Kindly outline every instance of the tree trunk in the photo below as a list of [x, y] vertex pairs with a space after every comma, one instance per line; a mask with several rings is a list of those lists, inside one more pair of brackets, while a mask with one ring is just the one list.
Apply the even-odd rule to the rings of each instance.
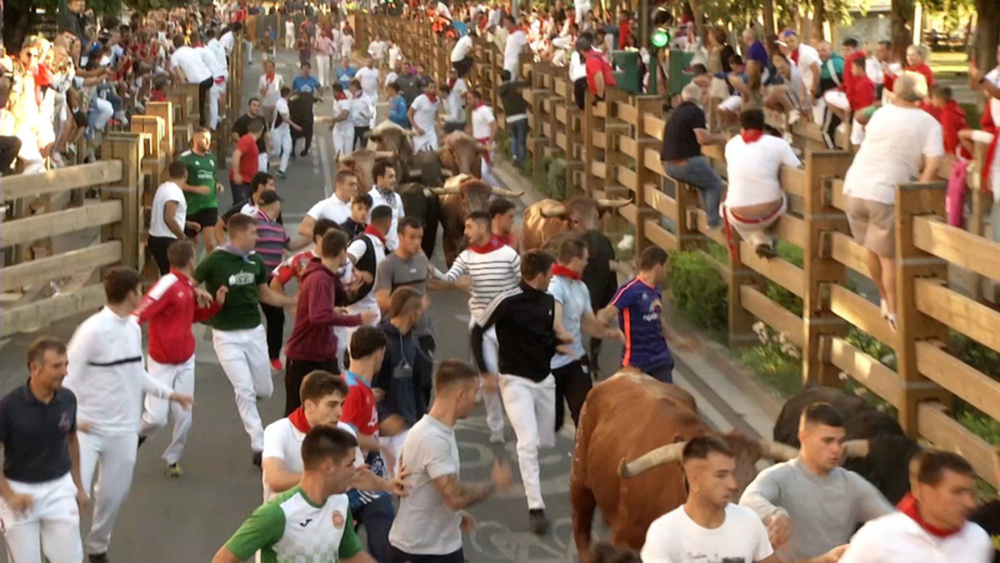
[[905, 65], [907, 47], [912, 44], [912, 34], [910, 30], [914, 13], [914, 7], [911, 0], [892, 0], [891, 7], [891, 37], [893, 48], [893, 58]]
[[703, 30], [704, 18], [704, 8], [701, 0], [690, 0], [689, 4], [691, 8], [694, 20], [695, 29], [696, 34], [703, 37], [703, 43], [707, 45], [708, 41], [704, 36]]
[[824, 40], [823, 29], [823, 25], [825, 18], [825, 11], [824, 0], [813, 0], [813, 12], [811, 42], [814, 45], [823, 40]]
[[985, 71], [994, 68], [999, 62], [996, 57], [999, 38], [1000, 40], [1000, 16], [992, 0], [976, 0], [977, 16], [977, 22], [975, 38], [976, 43], [974, 52], [979, 68]]
[[775, 21], [774, 4], [773, 0], [763, 0], [764, 28], [766, 34], [775, 34]]

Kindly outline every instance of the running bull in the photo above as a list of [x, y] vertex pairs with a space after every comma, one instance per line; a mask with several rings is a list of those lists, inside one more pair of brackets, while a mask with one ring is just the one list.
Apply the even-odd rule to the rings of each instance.
[[385, 151], [365, 149], [359, 149], [348, 155], [341, 156], [338, 162], [338, 170], [346, 168], [354, 173], [358, 180], [359, 188], [359, 193], [365, 194], [369, 192], [374, 184], [373, 169], [377, 160], [384, 159], [395, 159], [396, 153], [389, 151]]
[[[577, 433], [570, 478], [570, 491], [574, 536], [581, 563], [588, 563], [591, 544], [591, 530], [595, 509], [599, 508], [612, 530], [611, 543], [637, 550], [642, 547], [648, 527], [657, 518], [683, 504], [686, 497], [683, 473], [679, 460], [686, 441], [698, 436], [717, 433], [698, 417], [694, 398], [680, 387], [663, 383], [634, 370], [624, 370], [592, 388], [585, 401]], [[797, 456], [797, 450], [786, 445], [750, 439], [735, 431], [721, 435], [736, 455], [737, 497], [756, 476], [756, 462], [763, 458], [783, 461]]]
[[600, 230], [600, 219], [603, 213], [629, 204], [629, 199], [596, 199], [588, 197], [578, 197], [562, 202], [549, 199], [544, 199], [533, 204], [525, 210], [523, 223], [522, 252], [542, 248], [549, 239], [567, 230], [572, 230], [579, 233], [590, 230]]
[[481, 179], [483, 156], [489, 153], [488, 149], [465, 132], [454, 132], [444, 138], [442, 148], [435, 152], [414, 153], [411, 141], [414, 132], [405, 129], [394, 123], [385, 121], [369, 133], [370, 147], [380, 151], [390, 151], [398, 155], [395, 165], [399, 181], [418, 180], [424, 185], [441, 186], [443, 178], [459, 174], [467, 174]]
[[801, 414], [809, 405], [821, 402], [829, 403], [838, 411], [844, 421], [847, 441], [861, 445], [858, 449], [852, 451], [843, 466], [861, 475], [879, 489], [890, 503], [897, 504], [910, 488], [909, 462], [921, 449], [918, 443], [907, 437], [898, 422], [888, 414], [878, 411], [861, 397], [840, 389], [821, 386], [813, 386], [806, 388], [784, 405], [775, 423], [773, 437], [775, 441], [795, 447], [799, 447], [798, 432]]

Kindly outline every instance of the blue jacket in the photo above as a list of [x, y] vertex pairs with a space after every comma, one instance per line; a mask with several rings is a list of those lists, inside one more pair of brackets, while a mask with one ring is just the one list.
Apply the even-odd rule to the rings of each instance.
[[401, 94], [395, 97], [390, 101], [389, 116], [389, 120], [405, 128], [409, 128], [410, 125], [408, 119], [406, 102]]

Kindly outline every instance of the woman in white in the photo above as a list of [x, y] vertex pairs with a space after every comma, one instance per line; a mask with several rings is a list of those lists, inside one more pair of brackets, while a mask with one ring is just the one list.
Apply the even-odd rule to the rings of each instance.
[[411, 105], [408, 114], [408, 118], [413, 129], [416, 134], [412, 139], [414, 152], [429, 151], [435, 151], [439, 149], [436, 127], [436, 118], [440, 105], [440, 101], [436, 95], [436, 85], [432, 80], [426, 86], [423, 94], [417, 97]]
[[733, 229], [754, 248], [760, 257], [775, 257], [774, 239], [767, 231], [786, 211], [787, 201], [780, 184], [781, 167], [786, 166], [799, 167], [801, 163], [789, 144], [785, 140], [764, 134], [765, 118], [762, 109], [748, 109], [740, 114], [741, 134], [731, 139], [726, 145], [725, 154], [729, 184], [726, 199], [721, 209], [731, 247], [735, 244], [731, 233]]

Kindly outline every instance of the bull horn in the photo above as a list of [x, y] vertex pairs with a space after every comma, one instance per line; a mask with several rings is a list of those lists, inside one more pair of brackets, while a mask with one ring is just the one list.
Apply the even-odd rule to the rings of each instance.
[[422, 176], [422, 171], [418, 168], [414, 168], [416, 169], [411, 169], [407, 171], [407, 174], [406, 174], [408, 178], [418, 178]]
[[442, 176], [446, 178], [450, 178], [454, 175], [453, 174], [450, 170], [442, 168], [440, 172]]
[[560, 204], [547, 210], [543, 210], [541, 213], [542, 217], [549, 218], [559, 217], [565, 214], [566, 212], [565, 206]]
[[394, 159], [396, 156], [396, 151], [375, 151], [375, 159]]
[[682, 453], [686, 442], [679, 442], [670, 444], [657, 448], [630, 462], [626, 463], [625, 458], [621, 460], [618, 471], [620, 476], [624, 478], [633, 478], [657, 466], [676, 461], [680, 461], [682, 457]]
[[521, 197], [525, 193], [522, 191], [516, 191], [494, 186], [493, 185], [492, 190], [493, 194], [502, 196], [506, 197], [517, 198]]
[[347, 154], [349, 155], [344, 155], [339, 158], [338, 161], [339, 163], [346, 164], [350, 162], [353, 162], [354, 158], [353, 155]]
[[457, 194], [461, 193], [460, 189], [455, 187], [436, 187], [434, 188], [428, 188], [432, 194], [437, 195], [442, 195]]
[[762, 452], [762, 457], [781, 462], [790, 460], [798, 457], [799, 453], [798, 449], [788, 445], [777, 442], [761, 440], [759, 442]]
[[864, 439], [858, 439], [856, 440], [851, 440], [845, 441], [843, 448], [845, 458], [850, 457], [867, 457], [870, 451], [870, 444], [868, 440]]
[[596, 200], [599, 206], [609, 208], [620, 208], [628, 205], [631, 201], [630, 199], [620, 198], [613, 199], [598, 199]]

